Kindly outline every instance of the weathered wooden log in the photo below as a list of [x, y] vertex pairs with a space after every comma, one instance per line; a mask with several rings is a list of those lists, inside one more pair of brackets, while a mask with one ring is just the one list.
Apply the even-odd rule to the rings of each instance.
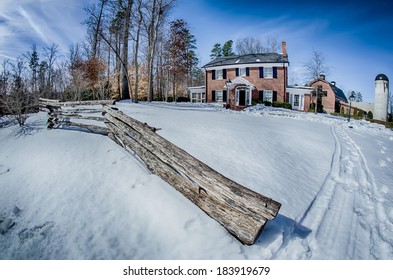
[[39, 98], [39, 102], [54, 103], [59, 103], [60, 101], [61, 100], [49, 99], [43, 98]]
[[61, 106], [68, 107], [79, 106], [84, 105], [88, 106], [97, 105], [113, 105], [115, 104], [115, 100], [90, 100], [86, 101], [74, 101], [60, 102]]
[[189, 178], [182, 176], [176, 168], [160, 160], [155, 154], [133, 139], [129, 137], [120, 129], [112, 123], [108, 123], [109, 128], [118, 136], [125, 146], [129, 147], [132, 151], [136, 153], [146, 165], [150, 171], [159, 176], [177, 190], [211, 217], [217, 221], [222, 225], [233, 235], [244, 244], [251, 245], [255, 242], [267, 220], [262, 217], [257, 217], [254, 215], [245, 215], [232, 207], [228, 207], [223, 201], [210, 196], [197, 185], [194, 184]]
[[98, 100], [78, 101], [73, 101], [61, 102], [58, 100], [47, 99], [43, 98], [39, 98], [39, 104], [40, 108], [45, 109], [55, 108], [66, 107], [72, 107], [85, 105], [87, 106], [100, 105], [104, 106], [105, 105], [111, 105], [115, 104], [115, 100]]
[[69, 113], [66, 111], [59, 111], [57, 112], [53, 112], [49, 113], [50, 116], [54, 118], [69, 118], [78, 119], [91, 120], [104, 122], [106, 119], [107, 118], [96, 116], [85, 116], [78, 114], [73, 113]]
[[54, 106], [55, 107], [60, 108], [60, 101], [58, 100], [47, 99], [43, 98], [39, 98], [39, 107], [40, 111], [45, 111], [46, 113], [49, 109], [50, 112], [50, 107]]
[[[274, 219], [278, 212], [281, 204], [246, 188], [222, 175], [155, 133], [151, 129], [146, 129], [146, 125], [122, 113], [105, 106], [106, 115], [105, 116], [112, 125], [108, 125], [116, 135], [122, 135], [122, 141], [138, 154], [152, 172], [160, 176], [222, 225], [232, 234], [245, 244], [252, 245], [260, 234], [267, 220]], [[164, 174], [169, 174], [168, 168], [173, 171], [169, 177]], [[151, 161], [160, 162], [157, 166]]]
[[61, 108], [54, 108], [52, 107], [50, 114], [102, 114], [104, 111], [101, 109], [82, 108], [65, 109]]
[[104, 135], [108, 135], [112, 131], [106, 127], [103, 127], [90, 124], [83, 124], [75, 122], [70, 121], [66, 119], [48, 119], [48, 126], [47, 126], [49, 129], [67, 127], [74, 127], [81, 128], [87, 130], [92, 133]]

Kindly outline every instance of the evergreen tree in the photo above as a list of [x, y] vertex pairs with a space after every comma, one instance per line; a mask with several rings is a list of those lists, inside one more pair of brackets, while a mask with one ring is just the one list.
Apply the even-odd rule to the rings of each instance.
[[226, 57], [227, 56], [233, 56], [236, 54], [233, 51], [232, 47], [233, 45], [233, 41], [231, 40], [227, 40], [229, 41], [225, 42], [222, 48], [222, 56]]
[[356, 99], [355, 97], [356, 102], [363, 102], [362, 96], [363, 95], [359, 92], [356, 93]]
[[[191, 77], [193, 68], [198, 64], [198, 60], [194, 51], [196, 48], [195, 43], [196, 41], [194, 37], [190, 32], [188, 27], [187, 22], [182, 19], [179, 19], [171, 22], [170, 31], [169, 41], [168, 43], [169, 47], [170, 65], [171, 73], [171, 77], [173, 96], [174, 100], [176, 100], [176, 93], [179, 86], [183, 84], [189, 82], [189, 78]], [[184, 79], [184, 77], [188, 77], [188, 79]]]
[[211, 51], [210, 58], [213, 59], [217, 58], [222, 56], [222, 48], [220, 43], [216, 43], [215, 45], [214, 43], [213, 49]]

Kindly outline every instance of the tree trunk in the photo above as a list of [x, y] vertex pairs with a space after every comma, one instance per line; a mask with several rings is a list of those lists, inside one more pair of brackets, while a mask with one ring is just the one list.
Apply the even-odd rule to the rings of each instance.
[[128, 78], [128, 68], [127, 70], [128, 62], [128, 48], [129, 32], [131, 21], [131, 11], [133, 3], [133, 0], [128, 0], [127, 5], [125, 12], [124, 24], [123, 35], [122, 61], [122, 87], [121, 99], [130, 99], [129, 85]]
[[142, 2], [143, 1], [139, 0], [138, 7], [138, 21], [136, 35], [135, 39], [134, 60], [135, 81], [134, 90], [134, 95], [133, 102], [137, 103], [138, 101], [139, 80], [139, 66], [138, 59], [139, 49], [140, 37], [141, 25], [143, 20], [142, 7]]

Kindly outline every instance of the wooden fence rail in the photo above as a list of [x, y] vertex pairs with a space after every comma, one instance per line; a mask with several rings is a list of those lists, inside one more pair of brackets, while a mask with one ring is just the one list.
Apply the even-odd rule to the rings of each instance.
[[[151, 172], [159, 176], [201, 209], [207, 214], [218, 222], [240, 241], [244, 244], [251, 245], [255, 243], [262, 231], [267, 221], [274, 219], [281, 207], [280, 203], [251, 190], [235, 182], [224, 176], [156, 133], [156, 129], [136, 120], [114, 108], [104, 105], [103, 114], [107, 128], [104, 128], [105, 133], [100, 133], [107, 135], [117, 143], [132, 150], [146, 165]], [[46, 107], [50, 109], [48, 123], [58, 124], [60, 119], [75, 117], [86, 120], [90, 118], [74, 112], [70, 113], [59, 110], [60, 107], [50, 107]], [[94, 132], [97, 128], [79, 126]], [[104, 118], [91, 117], [93, 121], [102, 121]]]

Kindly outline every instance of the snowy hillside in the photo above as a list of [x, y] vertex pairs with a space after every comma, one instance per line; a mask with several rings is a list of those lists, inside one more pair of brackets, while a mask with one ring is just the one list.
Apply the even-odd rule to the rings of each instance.
[[254, 107], [242, 112], [229, 111], [210, 105], [147, 103], [137, 104], [119, 103], [119, 109], [135, 118], [152, 126], [162, 128], [158, 133], [226, 176], [251, 189], [283, 203], [277, 219], [269, 222], [254, 246], [243, 246], [222, 227], [170, 186], [158, 177], [149, 173], [142, 163], [107, 137], [74, 130], [46, 130], [46, 113], [35, 114], [28, 119], [29, 128], [23, 132], [14, 124], [0, 129], [0, 259], [393, 259], [393, 132], [378, 125], [356, 120], [349, 129], [346, 119], [263, 107]]

